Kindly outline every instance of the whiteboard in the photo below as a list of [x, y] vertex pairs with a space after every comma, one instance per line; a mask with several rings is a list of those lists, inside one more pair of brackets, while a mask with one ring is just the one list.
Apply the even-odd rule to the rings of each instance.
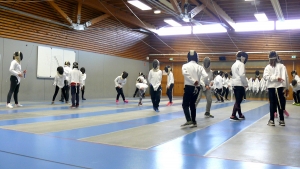
[[64, 66], [64, 62], [68, 60], [71, 64], [71, 66], [74, 61], [75, 63], [76, 56], [76, 52], [74, 51], [61, 49], [48, 47], [40, 46], [38, 46], [38, 57], [37, 76], [39, 78], [54, 78], [57, 73], [57, 67], [60, 66]]

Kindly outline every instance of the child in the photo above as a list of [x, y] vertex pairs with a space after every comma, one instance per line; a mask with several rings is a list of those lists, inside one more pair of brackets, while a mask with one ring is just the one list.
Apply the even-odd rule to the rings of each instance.
[[150, 91], [151, 99], [153, 106], [154, 111], [159, 112], [159, 106], [161, 94], [161, 88], [162, 72], [159, 68], [160, 63], [159, 62], [156, 58], [152, 63], [153, 67], [154, 68], [149, 71], [148, 79], [150, 86]]
[[300, 106], [300, 79], [297, 83], [297, 80], [293, 79], [291, 84], [290, 85], [293, 89], [293, 96], [295, 104], [292, 105], [295, 105]]
[[82, 95], [82, 100], [86, 100], [84, 97], [85, 88], [85, 84], [86, 76], [85, 69], [83, 66], [80, 70], [82, 73], [82, 89], [81, 87]]
[[[55, 92], [53, 96], [52, 103], [50, 104], [54, 104], [54, 101], [56, 97], [59, 90], [60, 88], [62, 92], [64, 98], [67, 99], [67, 98], [65, 94], [64, 81], [66, 79], [66, 75], [64, 74], [64, 70], [62, 66], [59, 66], [57, 69], [57, 75], [56, 73], [54, 80], [54, 84], [52, 85], [56, 86], [55, 88]], [[68, 103], [68, 100], [66, 100], [66, 103]]]
[[138, 105], [138, 106], [142, 105], [142, 99], [145, 92], [148, 87], [146, 79], [144, 77], [140, 77], [137, 79], [136, 88], [140, 89], [139, 90], [139, 94], [140, 98]]
[[21, 60], [23, 59], [23, 55], [22, 52], [18, 51], [20, 52], [15, 52], [13, 56], [13, 60], [11, 63], [9, 70], [11, 72], [10, 81], [10, 89], [7, 96], [7, 102], [6, 107], [11, 108], [13, 108], [12, 104], [10, 102], [12, 95], [14, 92], [14, 96], [15, 106], [18, 107], [22, 107], [22, 105], [18, 103], [18, 95], [20, 84], [21, 77], [23, 77], [23, 72], [25, 75], [26, 71], [25, 69], [22, 73], [21, 66]]
[[[139, 78], [144, 76], [142, 72], [139, 72], [139, 75], [137, 79], [136, 83], [138, 83], [138, 80]], [[133, 97], [135, 97], [137, 93], [139, 90], [137, 87], [134, 93]]]
[[167, 77], [167, 91], [166, 93], [169, 99], [169, 103], [168, 101], [167, 106], [171, 106], [173, 104], [172, 99], [172, 92], [174, 85], [174, 77], [173, 75], [171, 65], [170, 67], [169, 65], [165, 67], [165, 72], [166, 72], [168, 76]]
[[125, 85], [127, 80], [125, 79], [128, 77], [128, 73], [125, 71], [123, 71], [122, 75], [117, 77], [114, 81], [115, 83], [115, 87], [118, 94], [117, 95], [116, 99], [116, 103], [119, 103], [119, 98], [120, 94], [122, 98], [124, 102], [124, 103], [128, 103], [127, 99], [126, 101], [125, 99], [124, 92], [123, 94], [123, 89], [122, 89], [124, 85]]
[[70, 83], [71, 89], [72, 103], [71, 108], [78, 108], [79, 106], [79, 94], [80, 88], [82, 85], [82, 74], [78, 69], [78, 64], [79, 63], [75, 62], [73, 64], [73, 69], [70, 73]]

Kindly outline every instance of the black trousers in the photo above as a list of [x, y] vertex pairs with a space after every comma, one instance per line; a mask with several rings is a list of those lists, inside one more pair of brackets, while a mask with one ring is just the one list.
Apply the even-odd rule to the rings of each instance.
[[20, 82], [18, 85], [18, 81], [17, 77], [12, 75], [10, 78], [10, 89], [7, 96], [7, 103], [10, 103], [12, 95], [13, 94], [14, 94], [14, 98], [15, 104], [18, 104], [18, 91], [19, 93]]
[[[279, 116], [280, 120], [284, 120], [283, 111], [285, 107], [285, 100], [283, 92], [284, 88], [282, 87], [278, 88], [277, 89], [277, 94], [276, 92], [276, 88], [268, 88], [269, 97], [270, 105], [270, 120], [273, 120], [274, 122], [274, 113], [277, 112], [279, 112]], [[278, 92], [278, 97], [277, 95]], [[279, 99], [279, 103], [278, 101]], [[278, 111], [277, 110], [278, 107]]]
[[216, 96], [218, 101], [222, 100], [220, 101], [224, 102], [224, 100], [222, 96], [221, 98], [222, 94], [222, 88], [220, 89], [217, 88], [216, 91], [216, 95], [214, 96]]
[[233, 89], [236, 100], [233, 108], [232, 115], [232, 116], [236, 116], [237, 111], [240, 117], [241, 115], [242, 117], [241, 107], [240, 105], [243, 100], [245, 93], [245, 88], [242, 86], [233, 86]]
[[172, 84], [170, 84], [169, 88], [168, 88], [166, 93], [169, 99], [169, 102], [173, 103], [172, 102], [172, 91], [174, 86], [173, 82]]
[[64, 83], [65, 97], [61, 92], [61, 99], [63, 102], [64, 98], [67, 102], [69, 100], [69, 96], [70, 86], [68, 85], [68, 81], [66, 80], [65, 79]]
[[79, 106], [79, 98], [80, 86], [71, 86], [71, 90], [72, 102], [72, 106]]
[[158, 109], [160, 101], [161, 95], [161, 86], [158, 87], [157, 91], [154, 91], [153, 87], [154, 86], [150, 85], [150, 91], [151, 99], [153, 106], [153, 108]]
[[295, 103], [300, 103], [300, 90], [299, 90], [295, 92], [293, 92], [293, 98]]
[[[56, 85], [55, 89], [55, 93], [54, 93], [52, 101], [54, 101], [58, 93], [59, 89], [60, 88]], [[61, 88], [61, 93], [63, 94], [64, 98], [66, 98], [65, 93], [65, 89], [63, 88]], [[68, 101], [67, 99], [66, 101]]]
[[135, 97], [137, 93], [139, 90], [137, 87], [134, 93], [133, 97]]
[[223, 88], [222, 96], [226, 98], [225, 99], [229, 100], [228, 99], [229, 88], [227, 87], [228, 88], [224, 87]]
[[196, 121], [196, 107], [195, 103], [199, 94], [200, 90], [202, 90], [202, 88], [201, 87], [197, 87], [193, 86], [185, 85], [183, 98], [182, 107], [187, 121], [191, 121], [195, 123]]
[[123, 91], [123, 89], [121, 88], [116, 87], [117, 95], [116, 100], [120, 100], [119, 99], [120, 94], [123, 100], [124, 101], [125, 101], [125, 97]]
[[84, 99], [85, 86], [83, 86], [81, 90], [82, 94], [82, 99]]

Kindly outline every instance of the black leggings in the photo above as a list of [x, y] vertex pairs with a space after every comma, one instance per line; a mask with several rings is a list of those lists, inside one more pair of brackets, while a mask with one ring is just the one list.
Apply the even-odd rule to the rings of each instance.
[[202, 90], [202, 88], [201, 87], [197, 87], [193, 86], [185, 85], [183, 98], [182, 105], [183, 110], [187, 121], [191, 121], [195, 123], [196, 121], [196, 107], [195, 103], [198, 97], [200, 90]]
[[172, 102], [172, 91], [174, 86], [173, 82], [172, 84], [170, 84], [169, 88], [168, 88], [166, 93], [169, 99], [169, 102], [173, 103]]
[[83, 86], [81, 91], [82, 93], [82, 100], [84, 98], [85, 86]]
[[116, 87], [116, 90], [118, 94], [117, 95], [116, 100], [120, 100], [119, 99], [120, 94], [123, 100], [124, 101], [125, 101], [125, 97], [123, 91], [123, 89], [121, 88]]
[[20, 84], [20, 82], [18, 85], [18, 81], [17, 77], [12, 75], [10, 78], [10, 88], [9, 92], [7, 96], [7, 103], [10, 103], [11, 98], [13, 93], [14, 93], [14, 98], [15, 104], [18, 104], [18, 95]]
[[153, 108], [158, 109], [160, 101], [161, 95], [161, 87], [160, 85], [156, 91], [155, 92], [153, 87], [154, 86], [150, 85], [150, 91], [151, 99], [153, 106]]
[[300, 90], [299, 90], [295, 92], [293, 92], [293, 98], [295, 103], [300, 103]]
[[[268, 88], [269, 97], [270, 105], [270, 120], [273, 120], [274, 122], [274, 113], [277, 112], [277, 108], [278, 108], [279, 116], [280, 120], [284, 120], [283, 112], [285, 104], [285, 100], [283, 92], [283, 87], [279, 87], [281, 88], [277, 88], [277, 92], [277, 93], [276, 93], [276, 88]], [[278, 96], [277, 98], [277, 94], [278, 93]], [[279, 99], [279, 103], [278, 101]]]
[[228, 99], [229, 88], [227, 87], [228, 88], [224, 87], [223, 88], [222, 96], [226, 98], [225, 99], [229, 100]]
[[[54, 101], [58, 93], [59, 89], [60, 88], [56, 85], [55, 89], [55, 93], [54, 93], [52, 101]], [[62, 94], [64, 98], [66, 98], [65, 91], [65, 89], [63, 88], [61, 88]], [[67, 99], [66, 101], [68, 101]]]
[[236, 113], [237, 111], [240, 117], [242, 116], [241, 107], [240, 105], [243, 100], [245, 93], [245, 88], [242, 86], [234, 86], [233, 89], [236, 100], [233, 108], [232, 115], [232, 116], [236, 116]]

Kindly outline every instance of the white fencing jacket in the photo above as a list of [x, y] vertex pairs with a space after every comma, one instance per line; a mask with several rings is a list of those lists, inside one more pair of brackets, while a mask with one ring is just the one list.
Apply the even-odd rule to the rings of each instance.
[[197, 80], [199, 83], [198, 87], [199, 85], [200, 87], [200, 80], [202, 77], [205, 78], [208, 76], [204, 68], [198, 64], [194, 61], [190, 61], [182, 66], [182, 73], [184, 77], [184, 85], [194, 86], [194, 84]]
[[236, 62], [232, 65], [231, 69], [232, 73], [232, 86], [248, 86], [248, 83], [246, 79], [245, 73], [246, 73], [245, 69], [245, 65], [240, 60], [236, 60]]
[[124, 80], [121, 76], [119, 76], [114, 80], [115, 84], [115, 87], [123, 88], [124, 84], [125, 85], [127, 81], [126, 77]]
[[[288, 88], [288, 78], [286, 69], [284, 65], [280, 63], [276, 63], [275, 67], [273, 67], [269, 64], [265, 67], [263, 77], [267, 82], [267, 88], [276, 88], [283, 87]], [[278, 82], [278, 79], [279, 77], [283, 79], [285, 81], [281, 82]]]
[[217, 75], [214, 80], [214, 84], [217, 89], [222, 89], [223, 85], [223, 78], [219, 75]]
[[148, 80], [151, 86], [152, 84], [154, 91], [158, 91], [157, 90], [161, 84], [162, 76], [162, 71], [160, 70], [154, 71], [152, 68], [149, 72], [148, 76]]

